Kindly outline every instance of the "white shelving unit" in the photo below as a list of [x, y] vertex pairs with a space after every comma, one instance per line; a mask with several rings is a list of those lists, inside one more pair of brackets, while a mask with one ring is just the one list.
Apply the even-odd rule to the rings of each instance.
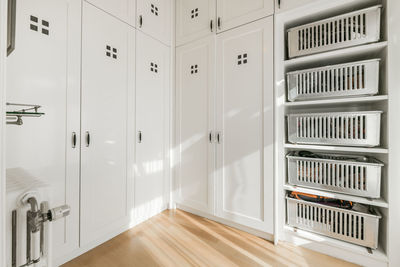
[[[275, 224], [275, 241], [284, 240], [339, 258], [367, 266], [387, 266], [389, 260], [388, 255], [389, 238], [388, 234], [389, 192], [389, 170], [388, 163], [390, 156], [388, 143], [389, 105], [390, 97], [387, 78], [387, 56], [388, 44], [386, 31], [386, 0], [357, 0], [351, 1], [339, 0], [331, 1], [319, 0], [301, 8], [276, 15], [275, 28], [276, 35], [275, 44], [276, 49], [275, 54], [275, 87], [276, 111], [275, 116], [276, 128], [275, 132], [276, 142], [275, 159], [276, 163], [275, 176], [276, 203]], [[289, 191], [294, 191], [350, 201], [375, 207], [382, 215], [379, 232], [379, 248], [371, 251], [363, 247], [303, 230], [296, 229], [287, 225], [285, 198]], [[292, 185], [287, 182], [287, 166], [286, 155], [291, 151], [298, 151], [303, 150], [331, 153], [366, 155], [376, 158], [384, 163], [382, 182], [381, 198], [375, 199], [355, 196]], [[373, 43], [290, 59], [287, 54], [287, 29], [325, 18], [381, 4], [383, 5], [381, 29], [381, 41]], [[293, 144], [288, 142], [287, 129], [287, 115], [291, 113], [303, 113], [345, 111], [358, 111], [361, 110], [380, 110], [384, 112], [381, 129], [381, 146], [373, 148], [326, 145]], [[365, 96], [289, 102], [287, 95], [286, 75], [288, 72], [337, 64], [375, 58], [380, 58], [379, 94], [374, 96]]]

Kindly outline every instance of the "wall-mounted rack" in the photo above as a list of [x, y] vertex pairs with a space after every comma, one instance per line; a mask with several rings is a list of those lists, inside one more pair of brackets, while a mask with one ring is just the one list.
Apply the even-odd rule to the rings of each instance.
[[8, 111], [8, 109], [6, 112], [7, 124], [17, 125], [21, 126], [23, 123], [22, 117], [40, 117], [46, 114], [38, 111], [41, 107], [40, 105], [22, 104], [10, 103], [6, 103], [7, 108], [8, 107], [12, 107], [12, 110]]

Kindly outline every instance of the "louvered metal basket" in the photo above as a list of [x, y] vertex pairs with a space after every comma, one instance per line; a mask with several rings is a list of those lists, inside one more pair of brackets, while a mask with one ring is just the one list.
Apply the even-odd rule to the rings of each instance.
[[348, 47], [379, 41], [380, 37], [381, 5], [376, 6], [357, 11], [334, 17], [308, 24], [292, 28], [288, 30], [288, 48], [289, 58], [313, 54]]
[[308, 156], [304, 155], [299, 155], [298, 152], [293, 152], [287, 155], [288, 165], [288, 180], [289, 184], [300, 186], [353, 195], [372, 198], [380, 198], [381, 186], [381, 177], [383, 164], [377, 160], [361, 156], [353, 156], [333, 154], [312, 154]]
[[381, 216], [375, 209], [370, 212], [362, 212], [351, 210], [343, 209], [287, 197], [287, 222], [289, 226], [313, 232], [362, 246], [373, 249], [378, 248], [379, 219], [380, 221]]
[[364, 112], [349, 112], [327, 113], [288, 114], [288, 141], [297, 144], [313, 144], [328, 145], [351, 146], [357, 146], [374, 147], [380, 145], [380, 137], [381, 111], [368, 111]]
[[306, 100], [345, 97], [368, 95], [374, 95], [378, 93], [379, 85], [379, 59], [374, 59], [372, 60], [362, 61], [316, 68], [287, 73], [288, 101]]

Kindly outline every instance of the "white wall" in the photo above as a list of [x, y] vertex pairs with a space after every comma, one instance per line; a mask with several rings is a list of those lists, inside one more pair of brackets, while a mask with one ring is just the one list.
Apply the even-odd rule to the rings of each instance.
[[5, 87], [5, 72], [6, 32], [6, 27], [7, 11], [6, 13], [7, 0], [0, 0], [0, 266], [5, 266], [5, 239], [6, 241], [5, 234], [5, 181], [4, 158], [4, 127], [5, 115], [4, 117], [5, 109]]

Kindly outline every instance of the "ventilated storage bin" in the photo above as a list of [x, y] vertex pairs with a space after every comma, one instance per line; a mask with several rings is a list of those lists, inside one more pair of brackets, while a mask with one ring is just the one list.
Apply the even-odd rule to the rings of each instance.
[[288, 182], [293, 185], [308, 187], [313, 188], [371, 198], [380, 198], [381, 178], [381, 170], [384, 165], [376, 160], [358, 156], [353, 157], [345, 155], [341, 155], [319, 154], [312, 157], [303, 156], [299, 156], [295, 153], [291, 153], [287, 156], [288, 162]]
[[288, 30], [288, 40], [289, 58], [312, 54], [348, 47], [379, 41], [380, 36], [381, 5], [349, 13], [312, 23], [292, 28]]
[[373, 60], [369, 60], [323, 67], [291, 72], [287, 74], [288, 97], [288, 101], [321, 99], [325, 98], [344, 97], [366, 95], [374, 95], [378, 93], [379, 83], [379, 59], [375, 59]]
[[380, 135], [381, 111], [368, 111], [364, 112], [351, 112], [329, 113], [292, 114], [288, 115], [288, 141], [292, 143], [305, 144], [336, 145], [345, 146], [363, 146], [370, 147], [379, 146], [380, 142]]
[[306, 230], [359, 245], [374, 249], [378, 248], [378, 243], [379, 221], [382, 216], [375, 211], [371, 213], [360, 212], [352, 210], [348, 210], [291, 198], [287, 196], [287, 217], [288, 225], [297, 228]]

